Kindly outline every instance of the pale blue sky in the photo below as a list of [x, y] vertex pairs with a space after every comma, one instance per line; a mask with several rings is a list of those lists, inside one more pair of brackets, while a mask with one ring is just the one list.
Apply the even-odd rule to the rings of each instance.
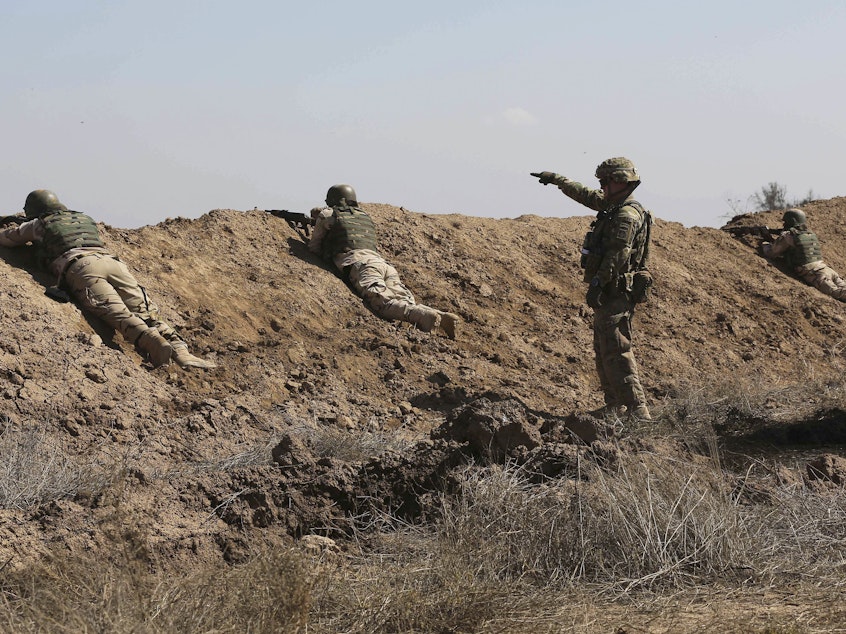
[[118, 227], [136, 227], [176, 216], [196, 217], [214, 208], [285, 208], [302, 212], [321, 202], [328, 187], [338, 181], [353, 184], [362, 201], [401, 205], [414, 211], [499, 217], [588, 215], [589, 211], [527, 175], [529, 171], [553, 170], [594, 186], [593, 169], [605, 158], [622, 155], [634, 159], [644, 179], [637, 196], [661, 218], [692, 225], [719, 226], [730, 212], [729, 199], [741, 202], [772, 180], [787, 187], [789, 198], [846, 196], [846, 3], [841, 0], [570, 2], [565, 0], [384, 2], [124, 0], [4, 0], [0, 5], [0, 212], [16, 213], [30, 189], [49, 188], [70, 206]]

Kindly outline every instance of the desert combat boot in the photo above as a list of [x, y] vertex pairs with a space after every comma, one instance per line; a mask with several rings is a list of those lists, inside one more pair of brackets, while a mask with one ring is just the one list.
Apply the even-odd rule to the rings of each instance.
[[147, 328], [139, 337], [134, 344], [140, 353], [148, 359], [154, 368], [169, 364], [174, 352], [174, 350], [170, 343], [154, 328]]
[[187, 344], [182, 341], [176, 341], [171, 343], [173, 351], [173, 360], [179, 367], [184, 368], [194, 367], [199, 368], [209, 369], [218, 367], [215, 363], [195, 356], [189, 352]]

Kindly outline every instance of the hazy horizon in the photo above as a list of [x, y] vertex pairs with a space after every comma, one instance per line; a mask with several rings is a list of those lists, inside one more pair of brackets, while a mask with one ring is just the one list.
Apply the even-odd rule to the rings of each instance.
[[339, 3], [149, 1], [74, 2], [10, 0], [0, 8], [3, 94], [0, 122], [5, 150], [1, 175], [3, 213], [15, 213], [33, 188], [53, 189], [67, 205], [116, 226], [135, 227], [177, 216], [197, 217], [215, 208], [284, 208], [304, 211], [319, 203], [332, 183], [350, 182], [362, 201], [400, 205], [415, 211], [496, 217], [585, 215], [591, 212], [529, 176], [530, 171], [552, 170], [595, 187], [594, 167], [605, 158], [624, 155], [636, 162], [643, 178], [637, 197], [660, 218], [690, 225], [718, 226], [737, 209], [752, 211], [748, 198], [772, 181], [787, 187], [788, 199], [837, 197], [846, 193], [841, 181], [846, 125], [841, 106], [846, 88], [846, 5], [836, 2], [671, 3], [477, 2], [435, 2], [408, 7], [386, 2]]

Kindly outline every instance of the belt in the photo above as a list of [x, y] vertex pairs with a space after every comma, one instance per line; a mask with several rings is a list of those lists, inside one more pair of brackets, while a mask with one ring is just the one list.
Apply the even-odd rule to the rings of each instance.
[[67, 272], [71, 266], [78, 260], [92, 254], [90, 253], [81, 253], [83, 254], [78, 254], [69, 259], [65, 264], [59, 276], [59, 285], [64, 281], [64, 277]]

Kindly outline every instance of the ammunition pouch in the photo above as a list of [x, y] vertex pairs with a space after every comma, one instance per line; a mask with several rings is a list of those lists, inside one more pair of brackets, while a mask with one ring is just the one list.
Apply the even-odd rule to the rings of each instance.
[[592, 278], [596, 276], [602, 262], [602, 256], [600, 253], [590, 252], [585, 253], [583, 249], [580, 261], [580, 265], [584, 272], [583, 281], [590, 282]]
[[[594, 240], [594, 237], [593, 224], [585, 236], [580, 251], [581, 255], [580, 260], [580, 268], [586, 269], [591, 261], [596, 258], [596, 254], [592, 253], [592, 249], [596, 251], [596, 245], [593, 244]], [[598, 262], [594, 264], [598, 267]], [[589, 277], [586, 281], [589, 281]]]

